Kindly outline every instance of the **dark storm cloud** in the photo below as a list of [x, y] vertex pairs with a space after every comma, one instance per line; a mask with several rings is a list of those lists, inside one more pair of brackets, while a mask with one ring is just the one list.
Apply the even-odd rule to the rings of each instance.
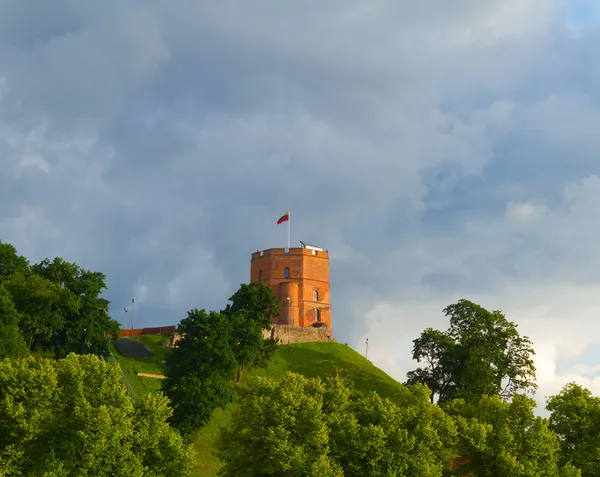
[[[286, 210], [292, 210], [292, 238], [322, 245], [330, 250], [335, 337], [354, 346], [369, 332], [373, 342], [382, 341], [380, 360], [390, 363], [406, 351], [411, 337], [430, 315], [413, 304], [469, 294], [494, 294], [513, 281], [526, 280], [537, 285], [568, 276], [595, 284], [595, 226], [585, 217], [596, 203], [597, 183], [587, 178], [598, 171], [600, 117], [595, 65], [597, 30], [574, 32], [565, 26], [566, 10], [564, 3], [506, 0], [492, 4], [465, 0], [451, 4], [431, 0], [424, 2], [314, 2], [282, 5], [269, 2], [105, 2], [98, 4], [64, 1], [29, 9], [25, 3], [0, 2], [0, 236], [35, 261], [54, 254], [107, 274], [112, 311], [118, 320], [134, 294], [139, 298], [135, 321], [141, 325], [173, 324], [191, 307], [221, 308], [240, 283], [248, 280], [250, 252], [287, 243], [285, 229], [274, 222]], [[570, 251], [573, 240], [580, 240], [577, 252]]]

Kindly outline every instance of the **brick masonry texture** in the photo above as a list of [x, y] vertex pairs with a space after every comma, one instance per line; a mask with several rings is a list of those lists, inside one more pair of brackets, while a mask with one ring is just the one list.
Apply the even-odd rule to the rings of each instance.
[[121, 329], [119, 335], [121, 337], [133, 337], [143, 335], [168, 334], [172, 333], [176, 330], [176, 326], [170, 325], [171, 326], [157, 327], [137, 329]]
[[280, 303], [282, 315], [273, 319], [274, 324], [294, 326], [303, 328], [310, 327], [316, 323], [325, 323], [331, 336], [332, 327], [330, 297], [329, 268], [328, 252], [303, 248], [275, 249], [253, 252], [251, 262], [250, 281], [260, 281], [272, 287]]

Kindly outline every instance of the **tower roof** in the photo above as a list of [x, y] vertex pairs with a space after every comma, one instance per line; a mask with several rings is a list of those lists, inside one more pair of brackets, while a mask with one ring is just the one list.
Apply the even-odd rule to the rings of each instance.
[[306, 249], [320, 251], [324, 251], [324, 249], [315, 245], [311, 245], [306, 243], [302, 241], [300, 241], [301, 246]]

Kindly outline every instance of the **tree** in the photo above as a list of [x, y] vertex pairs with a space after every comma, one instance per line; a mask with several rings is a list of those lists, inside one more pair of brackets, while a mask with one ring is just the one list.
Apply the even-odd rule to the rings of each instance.
[[30, 351], [39, 346], [47, 348], [51, 346], [53, 339], [63, 331], [67, 313], [76, 311], [78, 307], [77, 301], [68, 290], [64, 290], [47, 279], [34, 274], [25, 275], [17, 274], [3, 281], [1, 286], [10, 296], [15, 307], [20, 314], [19, 327], [22, 335]]
[[18, 255], [14, 246], [10, 244], [0, 241], [0, 283], [5, 279], [15, 274], [27, 274], [29, 271], [29, 264], [26, 258]]
[[384, 475], [436, 477], [441, 476], [450, 471], [451, 458], [455, 453], [455, 446], [457, 439], [457, 430], [454, 423], [441, 408], [430, 403], [430, 390], [422, 384], [404, 389], [394, 400], [384, 399], [372, 392], [364, 398], [357, 400], [352, 409], [358, 425], [356, 431], [348, 436], [345, 429], [332, 435], [332, 441], [336, 443], [336, 447], [344, 449], [343, 453], [338, 458], [348, 476], [365, 477]]
[[425, 362], [428, 366], [407, 373], [407, 384], [423, 383], [429, 386], [441, 406], [454, 398], [474, 399], [484, 395], [497, 394], [506, 399], [510, 398], [516, 391], [534, 392], [537, 388], [535, 381], [535, 368], [532, 357], [535, 353], [530, 340], [519, 335], [515, 324], [507, 320], [500, 311], [490, 312], [464, 298], [442, 310], [450, 319], [450, 328], [445, 332], [428, 328], [414, 341], [413, 358], [418, 362]]
[[499, 396], [485, 396], [468, 402], [463, 399], [457, 399], [447, 404], [446, 412], [455, 419], [459, 432], [458, 454], [463, 457], [463, 464], [458, 471], [464, 476], [470, 473], [483, 477], [555, 477], [578, 476], [578, 470], [571, 467], [559, 468], [559, 445], [556, 435], [549, 429], [547, 420], [534, 415], [535, 401], [521, 394], [515, 394], [510, 402], [503, 402]]
[[0, 287], [0, 359], [6, 357], [18, 357], [27, 355], [29, 352], [28, 348], [20, 332], [19, 327], [20, 316], [6, 291]]
[[0, 475], [57, 476], [66, 477], [87, 475], [104, 476], [153, 476], [190, 475], [192, 464], [188, 447], [184, 445], [181, 437], [165, 423], [170, 413], [167, 399], [162, 396], [148, 396], [136, 404], [129, 398], [121, 379], [121, 372], [118, 366], [105, 363], [95, 356], [80, 356], [71, 354], [64, 359], [58, 360], [28, 358], [0, 360]]
[[410, 384], [422, 383], [427, 385], [431, 391], [430, 399], [433, 404], [435, 395], [441, 396], [445, 399], [449, 399], [454, 390], [452, 386], [454, 381], [453, 364], [453, 359], [455, 354], [456, 344], [452, 338], [447, 334], [441, 331], [428, 328], [414, 341], [413, 358], [419, 362], [424, 361], [428, 364], [428, 368], [418, 368], [407, 373], [407, 383]]
[[233, 322], [232, 344], [237, 363], [237, 383], [241, 378], [241, 373], [244, 368], [261, 367], [267, 364], [272, 358], [278, 345], [275, 339], [263, 337], [263, 331], [271, 330], [271, 317], [280, 315], [280, 308], [278, 300], [271, 287], [261, 282], [253, 282], [249, 284], [242, 284], [236, 293], [230, 297], [231, 304], [222, 312]]
[[547, 399], [546, 408], [550, 413], [550, 427], [558, 436], [562, 452], [562, 463], [571, 463], [580, 469], [583, 477], [596, 476], [600, 467], [600, 398], [593, 395], [591, 391], [575, 383], [567, 383], [557, 395], [552, 396]]
[[222, 477], [265, 475], [288, 476], [346, 476], [350, 477], [384, 475], [438, 477], [449, 467], [449, 459], [456, 436], [456, 427], [439, 407], [430, 404], [427, 387], [419, 386], [406, 390], [397, 403], [384, 399], [373, 393], [363, 398], [355, 397], [341, 378], [331, 377], [326, 380], [310, 379], [288, 372], [281, 382], [258, 377], [252, 384], [251, 390], [234, 414], [231, 428], [223, 430], [218, 442], [218, 454], [223, 462]]
[[106, 287], [104, 274], [83, 269], [74, 263], [67, 262], [58, 257], [51, 261], [47, 259], [31, 267], [32, 271], [38, 275], [48, 280], [58, 287], [70, 301], [65, 301], [62, 311], [64, 318], [63, 330], [54, 336], [51, 344], [57, 356], [62, 357], [71, 352], [82, 354], [90, 353], [107, 355], [110, 337], [119, 335], [119, 325], [117, 321], [111, 319], [108, 313], [109, 301], [103, 298], [102, 294]]
[[24, 257], [19, 256], [12, 245], [0, 242], [0, 286], [8, 293], [19, 315], [19, 329], [30, 350], [40, 347], [54, 350], [57, 357], [65, 357], [69, 352], [101, 354], [107, 354], [110, 336], [118, 336], [119, 324], [108, 315], [108, 301], [100, 296], [106, 287], [103, 273], [83, 270], [76, 264], [56, 258], [51, 261], [47, 259], [31, 266]]
[[167, 358], [166, 367], [167, 378], [163, 383], [163, 390], [173, 404], [174, 411], [172, 422], [183, 434], [187, 435], [207, 422], [216, 408], [223, 406], [232, 401], [235, 394], [229, 383], [237, 363], [231, 346], [232, 326], [231, 320], [219, 312], [194, 309], [188, 312], [188, 316], [179, 323], [177, 332], [181, 337], [177, 345]]
[[144, 477], [175, 476], [193, 475], [194, 466], [193, 457], [194, 449], [190, 446], [185, 446], [179, 433], [175, 432], [168, 422], [172, 415], [173, 411], [167, 398], [159, 394], [150, 393], [141, 398], [135, 405], [133, 420], [134, 425], [133, 446], [139, 458], [144, 469]]

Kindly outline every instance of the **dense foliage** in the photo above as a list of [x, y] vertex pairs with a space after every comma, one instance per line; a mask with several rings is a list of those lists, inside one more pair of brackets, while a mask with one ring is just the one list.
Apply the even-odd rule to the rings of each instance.
[[271, 317], [280, 315], [280, 305], [271, 287], [261, 282], [253, 282], [249, 284], [242, 284], [237, 292], [229, 299], [232, 303], [222, 312], [232, 322], [232, 344], [237, 364], [237, 382], [240, 381], [242, 368], [250, 369], [255, 366], [263, 366], [271, 360], [278, 344], [275, 339], [262, 337], [263, 330], [271, 330]]
[[467, 402], [461, 399], [450, 402], [446, 407], [446, 412], [456, 420], [459, 431], [458, 455], [467, 456], [470, 461], [460, 469], [465, 473], [472, 472], [481, 477], [556, 477], [560, 476], [558, 438], [548, 427], [547, 420], [534, 415], [535, 401], [521, 394], [515, 394], [510, 402], [502, 401], [499, 395], [483, 396]]
[[290, 476], [350, 476], [403, 475], [431, 477], [442, 475], [443, 469], [449, 469], [452, 447], [457, 438], [456, 428], [450, 418], [438, 407], [429, 402], [428, 390], [423, 387], [406, 388], [405, 393], [394, 402], [372, 393], [362, 398], [355, 397], [341, 378], [309, 379], [289, 372], [281, 382], [258, 378], [250, 393], [235, 412], [231, 428], [223, 432], [219, 445], [219, 454], [224, 463], [221, 475], [230, 477], [263, 475]]
[[195, 309], [188, 312], [188, 316], [180, 322], [177, 331], [181, 336], [177, 346], [168, 358], [166, 372], [167, 377], [162, 388], [173, 404], [174, 412], [172, 423], [184, 434], [188, 434], [201, 426], [209, 420], [214, 409], [225, 405], [233, 400], [234, 392], [230, 385], [236, 363], [231, 343], [232, 323], [221, 313]]
[[58, 258], [51, 260], [47, 259], [32, 265], [23, 257], [18, 255], [16, 250], [12, 245], [0, 242], [0, 330], [0, 357], [22, 355], [26, 352], [42, 349], [53, 351], [57, 357], [63, 357], [72, 352], [80, 354], [107, 354], [110, 337], [118, 335], [120, 325], [108, 315], [108, 301], [101, 296], [105, 288], [105, 277], [102, 273], [85, 270], [74, 264]]
[[508, 321], [500, 311], [491, 312], [467, 300], [461, 299], [458, 303], [450, 305], [443, 310], [446, 316], [450, 316], [450, 328], [445, 332], [428, 328], [414, 341], [413, 358], [418, 362], [425, 362], [427, 367], [420, 367], [408, 373], [407, 384], [424, 383], [432, 390], [432, 403], [435, 395], [440, 406], [457, 398], [468, 400], [475, 399], [483, 395], [499, 395], [508, 399], [517, 391], [533, 392], [537, 389], [533, 359], [534, 352], [531, 341], [526, 337], [520, 336], [514, 323]]
[[560, 460], [564, 463], [571, 463], [580, 469], [583, 477], [597, 476], [600, 468], [600, 398], [592, 395], [590, 391], [574, 383], [569, 383], [556, 395], [548, 398], [546, 408], [551, 413], [550, 422], [550, 427], [558, 436], [562, 452]]
[[163, 385], [163, 390], [173, 403], [174, 412], [172, 423], [186, 436], [207, 422], [215, 409], [233, 401], [235, 394], [231, 381], [236, 370], [239, 383], [242, 368], [267, 365], [276, 350], [276, 340], [263, 337], [263, 331], [271, 328], [271, 316], [279, 314], [279, 303], [271, 288], [261, 283], [254, 282], [250, 284], [242, 284], [240, 288], [229, 300], [233, 302], [220, 312], [193, 309], [178, 325], [177, 332], [180, 336], [177, 346], [167, 359], [166, 368], [167, 378]]
[[126, 393], [118, 366], [102, 362], [98, 357], [71, 354], [60, 360], [25, 358], [0, 360], [0, 475], [18, 475], [54, 477], [88, 476], [183, 476], [191, 474], [191, 450], [185, 446], [180, 436], [167, 423], [171, 410], [165, 397], [150, 395], [134, 403]]
[[5, 357], [18, 357], [27, 355], [29, 350], [19, 328], [19, 324], [21, 320], [21, 316], [17, 311], [13, 303], [9, 294], [0, 287], [0, 358]]

